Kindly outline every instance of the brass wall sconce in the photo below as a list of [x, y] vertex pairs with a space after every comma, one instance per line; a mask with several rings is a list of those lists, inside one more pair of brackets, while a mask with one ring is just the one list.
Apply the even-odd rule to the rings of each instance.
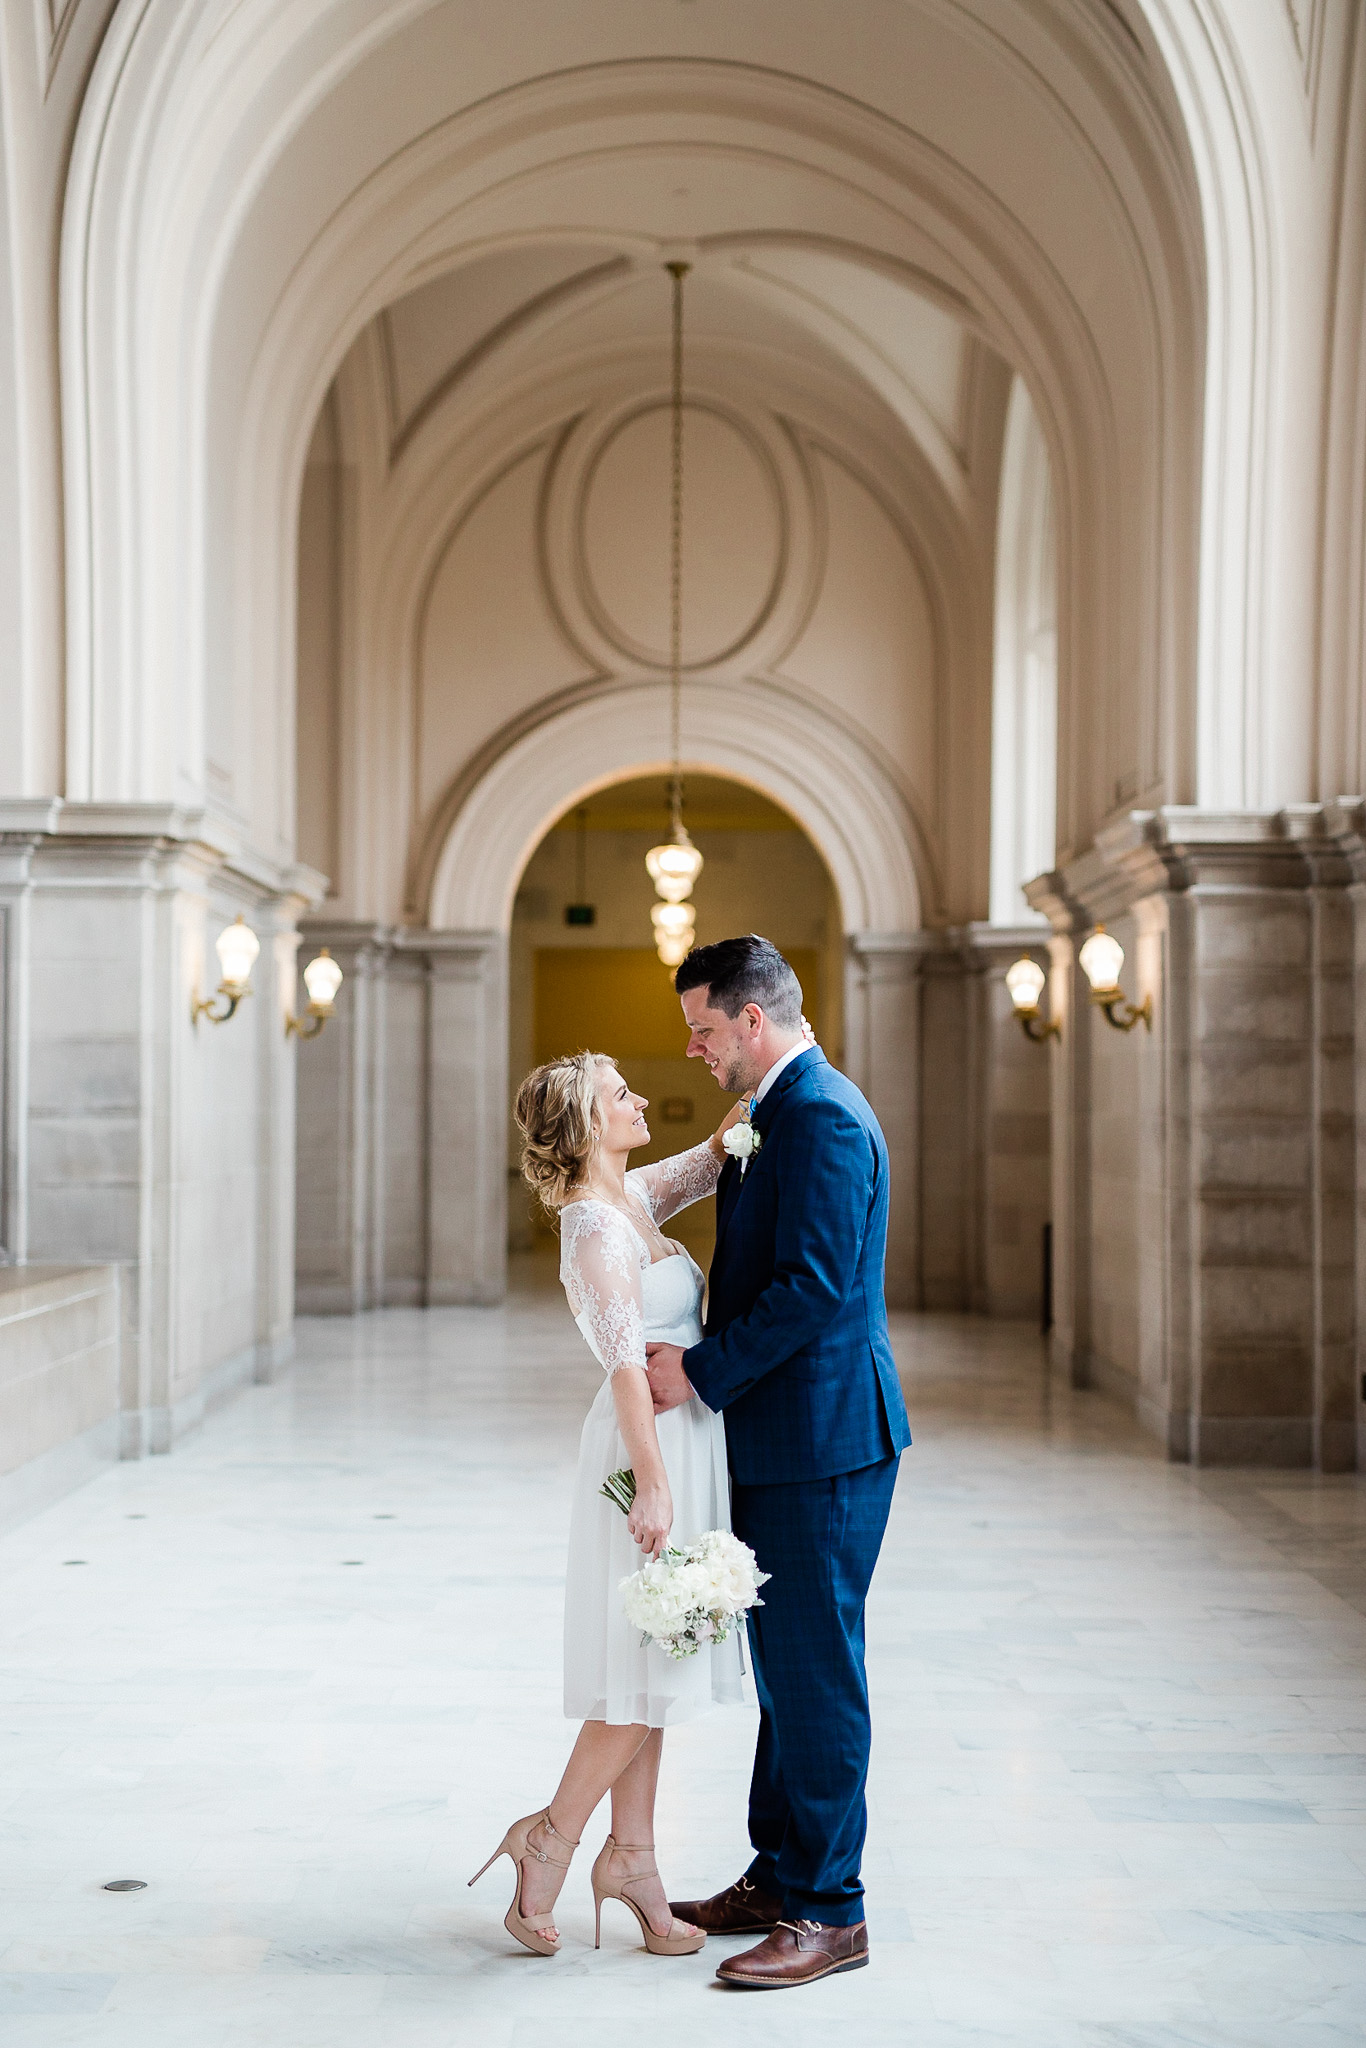
[[292, 1014], [286, 1016], [286, 1036], [295, 1035], [305, 1040], [317, 1037], [335, 1011], [335, 999], [344, 976], [325, 945], [319, 953], [302, 971], [309, 998], [306, 1012], [308, 1024]]
[[1043, 1020], [1040, 1015], [1039, 1003], [1046, 981], [1044, 970], [1033, 960], [1026, 956], [1014, 963], [1007, 971], [1005, 978], [1015, 1014], [1026, 1037], [1037, 1043], [1045, 1042], [1050, 1036], [1061, 1036], [1061, 1024], [1056, 1020]]
[[[216, 1024], [226, 1021], [233, 1016], [241, 1000], [251, 993], [250, 974], [260, 950], [259, 940], [240, 914], [235, 921], [221, 931], [214, 945], [220, 961], [221, 981], [213, 996], [201, 999], [196, 988], [192, 996], [192, 1021], [197, 1025], [201, 1015]], [[220, 999], [225, 1007], [216, 1010], [213, 1005]]]
[[1150, 1032], [1152, 1026], [1152, 998], [1149, 992], [1138, 1005], [1128, 1004], [1119, 985], [1119, 977], [1125, 957], [1123, 947], [1099, 924], [1080, 949], [1078, 961], [1090, 984], [1092, 1002], [1103, 1010], [1108, 1022], [1118, 1030], [1129, 1032], [1141, 1020]]

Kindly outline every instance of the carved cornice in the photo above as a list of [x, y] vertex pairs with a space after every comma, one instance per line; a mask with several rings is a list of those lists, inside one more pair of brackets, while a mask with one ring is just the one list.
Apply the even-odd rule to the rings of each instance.
[[464, 962], [480, 965], [501, 955], [506, 945], [506, 935], [492, 930], [464, 930], [391, 925], [365, 920], [340, 919], [323, 914], [301, 919], [301, 937], [309, 942], [328, 946], [334, 956], [383, 962], [399, 958], [412, 959], [427, 965]]
[[0, 844], [29, 849], [35, 860], [61, 860], [69, 869], [84, 859], [111, 873], [116, 863], [164, 856], [189, 862], [204, 877], [221, 874], [258, 892], [261, 898], [295, 904], [300, 910], [325, 898], [327, 877], [303, 863], [272, 861], [242, 842], [230, 823], [212, 809], [153, 802], [108, 803], [70, 801], [56, 797], [0, 801]]
[[1334, 803], [1294, 805], [1274, 812], [1207, 810], [1192, 806], [1166, 806], [1151, 812], [1136, 811], [1100, 832], [1093, 847], [1064, 868], [1035, 878], [1023, 891], [1031, 905], [1045, 913], [1056, 932], [1074, 932], [1126, 914], [1147, 897], [1212, 889], [1258, 891], [1342, 888], [1366, 879], [1366, 801], [1343, 797]]

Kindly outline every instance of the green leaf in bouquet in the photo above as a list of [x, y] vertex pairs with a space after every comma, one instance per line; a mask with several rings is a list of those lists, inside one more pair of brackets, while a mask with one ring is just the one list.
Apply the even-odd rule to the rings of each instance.
[[611, 1474], [600, 1490], [601, 1494], [615, 1505], [623, 1515], [629, 1515], [635, 1499], [637, 1489], [633, 1471], [629, 1468], [623, 1468]]

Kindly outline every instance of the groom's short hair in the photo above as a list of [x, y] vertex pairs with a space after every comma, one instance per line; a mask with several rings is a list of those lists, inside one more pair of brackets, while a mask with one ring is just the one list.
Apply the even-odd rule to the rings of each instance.
[[801, 1022], [804, 996], [796, 973], [775, 945], [760, 935], [748, 934], [695, 948], [685, 958], [675, 976], [674, 988], [678, 994], [701, 987], [708, 988], [710, 1005], [731, 1018], [737, 1017], [746, 1004], [755, 1004], [782, 1029], [797, 1029]]

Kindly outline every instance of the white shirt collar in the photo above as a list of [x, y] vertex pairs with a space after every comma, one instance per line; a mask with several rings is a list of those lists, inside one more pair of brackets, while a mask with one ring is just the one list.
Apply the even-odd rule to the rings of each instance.
[[762, 1101], [769, 1090], [786, 1067], [799, 1056], [810, 1049], [806, 1041], [802, 1040], [779, 1057], [768, 1070], [755, 1089], [753, 1099], [756, 1105]]

